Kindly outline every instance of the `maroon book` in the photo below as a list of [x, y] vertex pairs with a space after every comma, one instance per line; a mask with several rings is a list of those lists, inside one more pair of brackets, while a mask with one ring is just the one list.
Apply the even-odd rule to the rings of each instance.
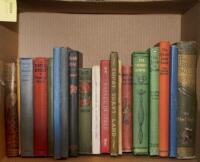
[[101, 140], [100, 138], [101, 143], [100, 150], [101, 148], [101, 153], [109, 153], [110, 151], [110, 106], [109, 102], [110, 104], [109, 98], [110, 100], [110, 64], [109, 60], [102, 60], [100, 63], [100, 76], [101, 80], [100, 85], [100, 102], [101, 108], [100, 112], [101, 118], [101, 127], [100, 125]]
[[48, 59], [44, 58], [35, 58], [34, 61], [34, 156], [46, 156], [48, 155], [48, 151], [47, 132], [47, 104], [48, 102], [47, 91], [48, 83], [47, 85], [48, 80], [47, 75]]
[[122, 122], [122, 133], [123, 131], [122, 140], [122, 146], [123, 152], [131, 152], [132, 150], [132, 113], [132, 70], [131, 66], [127, 65], [126, 66], [122, 66], [122, 109], [123, 115]]

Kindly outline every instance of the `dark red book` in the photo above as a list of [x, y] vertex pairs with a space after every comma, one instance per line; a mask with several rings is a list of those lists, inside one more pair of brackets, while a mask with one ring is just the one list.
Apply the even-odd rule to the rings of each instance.
[[100, 142], [101, 140], [101, 153], [109, 153], [110, 151], [110, 106], [109, 102], [110, 104], [109, 98], [110, 100], [110, 64], [109, 60], [102, 60], [100, 63], [100, 76], [101, 80], [100, 85], [100, 96], [101, 114], [100, 112], [101, 118], [101, 124], [100, 129], [101, 137]]
[[132, 70], [131, 66], [127, 65], [126, 66], [122, 66], [122, 116], [122, 133], [123, 131], [122, 140], [122, 146], [123, 152], [131, 152], [132, 150], [132, 127], [133, 129], [132, 122]]
[[34, 107], [34, 156], [47, 156], [48, 154], [47, 125], [47, 104], [48, 102], [47, 91], [48, 83], [47, 85], [48, 79], [47, 75], [48, 59], [46, 58], [35, 58], [34, 61]]

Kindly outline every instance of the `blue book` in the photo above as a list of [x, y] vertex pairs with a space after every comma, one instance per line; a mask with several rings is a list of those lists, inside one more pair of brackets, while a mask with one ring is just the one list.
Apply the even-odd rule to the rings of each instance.
[[178, 75], [178, 49], [176, 45], [172, 45], [171, 48], [170, 65], [170, 105], [170, 118], [169, 122], [170, 126], [169, 145], [169, 157], [176, 157], [176, 117], [177, 103], [177, 99]]
[[53, 73], [53, 87], [54, 105], [54, 158], [57, 159], [61, 159], [61, 77], [60, 73], [61, 65], [61, 48], [54, 48], [53, 51], [53, 68], [54, 66]]

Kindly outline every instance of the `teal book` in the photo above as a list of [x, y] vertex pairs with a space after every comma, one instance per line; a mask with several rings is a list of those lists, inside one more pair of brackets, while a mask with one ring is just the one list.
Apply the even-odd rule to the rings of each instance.
[[159, 151], [158, 132], [158, 115], [159, 97], [159, 54], [160, 52], [159, 47], [154, 47], [150, 49], [150, 97], [149, 120], [150, 127], [149, 136], [149, 150], [150, 156], [154, 156], [159, 155]]
[[148, 127], [149, 121], [148, 123], [149, 95], [149, 53], [147, 52], [133, 52], [132, 55], [133, 78], [133, 138], [133, 153], [136, 155], [147, 155], [148, 153]]

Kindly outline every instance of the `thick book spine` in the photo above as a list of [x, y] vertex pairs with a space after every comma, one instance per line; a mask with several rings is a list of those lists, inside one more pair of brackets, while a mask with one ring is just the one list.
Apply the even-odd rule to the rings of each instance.
[[61, 66], [60, 68], [61, 62], [61, 48], [54, 48], [53, 51], [53, 95], [54, 101], [53, 99], [54, 111], [54, 158], [57, 159], [61, 159], [61, 71]]
[[110, 57], [110, 139], [111, 137], [110, 146], [110, 152], [111, 156], [117, 156], [118, 154], [118, 53], [116, 52], [111, 52]]
[[177, 99], [178, 75], [178, 49], [176, 45], [172, 45], [170, 55], [171, 53], [170, 60], [170, 116], [169, 123], [170, 121], [169, 132], [169, 157], [176, 157], [176, 117], [177, 103]]
[[133, 139], [132, 132], [133, 127], [132, 124], [132, 67], [128, 65], [123, 65], [122, 68], [122, 130], [123, 134], [122, 139], [122, 146], [123, 152], [131, 152], [132, 150], [132, 137]]
[[98, 65], [92, 67], [92, 154], [100, 154], [100, 66], [96, 66]]
[[54, 154], [54, 132], [53, 127], [54, 129], [53, 124], [54, 126], [53, 121], [53, 58], [49, 58], [48, 63], [48, 156], [53, 156]]
[[160, 43], [160, 47], [159, 72], [159, 123], [159, 155], [162, 157], [166, 157], [168, 156], [169, 138], [169, 78], [170, 50], [170, 43], [165, 41], [161, 41]]
[[159, 47], [154, 47], [150, 49], [150, 110], [149, 114], [150, 120], [149, 118], [150, 123], [149, 140], [149, 150], [150, 156], [154, 156], [159, 155], [159, 151], [158, 134], [158, 121], [159, 97], [159, 54], [160, 52]]
[[122, 61], [120, 60], [118, 60], [118, 154], [121, 155], [122, 155]]
[[34, 156], [47, 156], [48, 154], [48, 149], [47, 130], [47, 110], [48, 98], [47, 94], [48, 82], [47, 72], [48, 64], [48, 59], [46, 58], [36, 58], [33, 60], [34, 68], [34, 73], [33, 77], [34, 81]]
[[101, 153], [110, 153], [110, 102], [109, 104], [110, 98], [110, 61], [108, 60], [102, 60], [100, 63], [100, 103], [101, 109], [100, 107], [101, 115], [100, 113], [101, 125], [100, 131], [101, 133]]
[[197, 60], [197, 43], [192, 41], [188, 41], [190, 42], [181, 42], [177, 44], [178, 50], [179, 50], [178, 59], [179, 57], [178, 64], [178, 96], [177, 117], [177, 158], [186, 159], [194, 158], [195, 156], [195, 135], [196, 121], [197, 105], [196, 86], [196, 82]]
[[78, 70], [82, 65], [82, 54], [76, 51], [71, 51], [69, 57], [69, 85], [70, 89], [69, 102], [69, 155], [72, 156], [77, 156], [78, 154], [78, 136], [79, 138], [78, 131], [78, 115], [79, 107], [78, 100], [79, 102], [78, 89], [78, 83], [79, 77]]
[[68, 63], [69, 53], [67, 49], [63, 48], [61, 48], [61, 70], [60, 74], [61, 80], [61, 101], [61, 154], [62, 158], [66, 158], [68, 157], [69, 149], [69, 99], [69, 81], [68, 76], [69, 78], [68, 72], [69, 72], [68, 68], [69, 64]]
[[92, 152], [92, 110], [92, 69], [90, 68], [80, 68], [79, 71], [79, 154], [91, 154]]
[[134, 148], [133, 146], [133, 151], [135, 155], [147, 155], [148, 153], [148, 127], [149, 121], [148, 123], [149, 96], [149, 54], [145, 52], [135, 52], [132, 54], [133, 70], [133, 120], [133, 142]]
[[19, 154], [19, 141], [18, 122], [18, 118], [17, 99], [17, 95], [16, 76], [17, 78], [16, 72], [17, 72], [15, 63], [9, 63], [5, 65], [5, 123], [6, 141], [6, 155], [9, 156], [18, 156]]
[[32, 157], [33, 155], [33, 110], [33, 62], [31, 58], [21, 58], [20, 61], [20, 82], [21, 84], [20, 89], [21, 99], [20, 104], [21, 102], [20, 119], [20, 130], [21, 148], [21, 156], [24, 157]]

